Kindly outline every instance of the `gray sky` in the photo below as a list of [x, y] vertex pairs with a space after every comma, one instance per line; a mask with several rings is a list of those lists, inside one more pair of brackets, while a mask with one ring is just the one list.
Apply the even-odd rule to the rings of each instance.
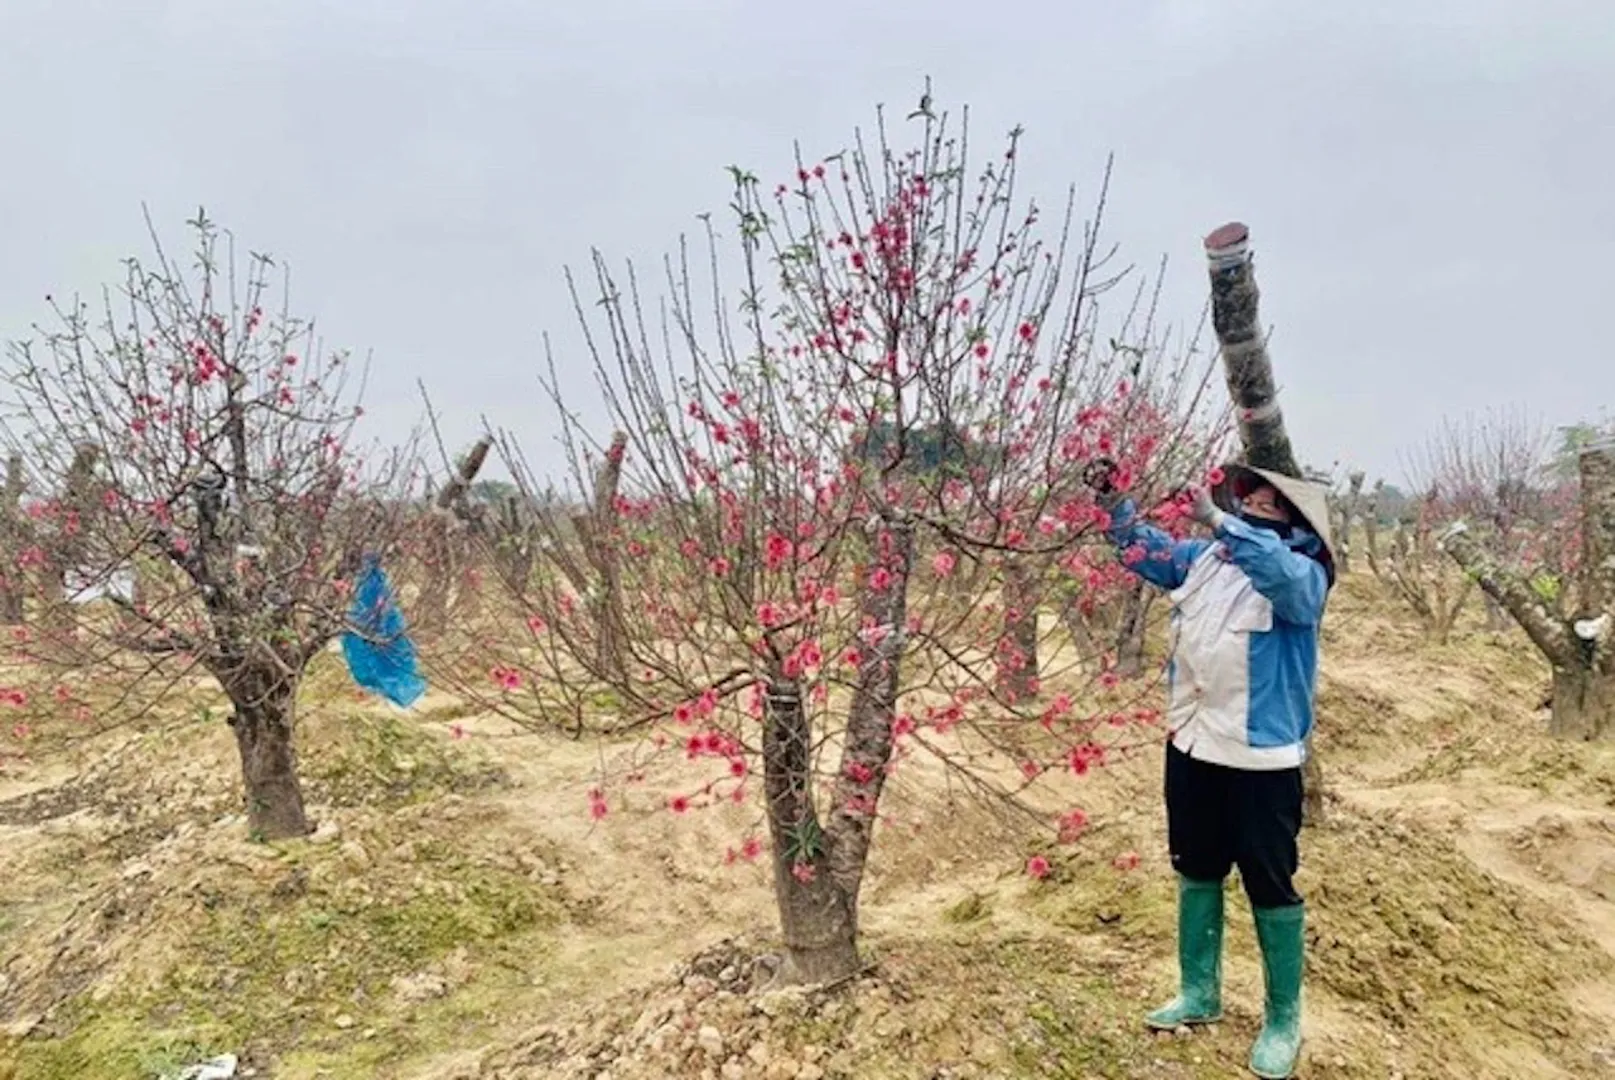
[[[291, 262], [298, 309], [319, 319], [329, 342], [375, 352], [370, 411], [376, 424], [402, 429], [417, 409], [414, 379], [426, 378], [457, 442], [474, 435], [481, 414], [521, 430], [539, 463], [554, 462], [536, 379], [541, 331], [572, 329], [560, 268], [599, 246], [612, 255], [654, 258], [728, 196], [724, 165], [746, 164], [767, 180], [787, 174], [795, 139], [812, 153], [838, 150], [881, 102], [906, 112], [929, 72], [942, 105], [970, 104], [979, 142], [1024, 123], [1023, 175], [1047, 197], [1074, 181], [1091, 193], [1108, 152], [1118, 155], [1107, 234], [1142, 268], [1170, 256], [1170, 315], [1192, 322], [1205, 296], [1200, 236], [1230, 217], [1250, 222], [1287, 415], [1302, 456], [1321, 465], [1343, 459], [1399, 479], [1399, 456], [1449, 415], [1519, 402], [1553, 425], [1591, 416], [1615, 401], [1607, 315], [1615, 301], [1615, 5], [1611, 0], [1370, 0], [1348, 5], [1275, 0], [821, 1], [804, 7], [723, 0], [460, 0], [109, 1], [3, 0], [0, 4], [0, 114], [7, 143], [0, 178], [0, 336], [17, 337], [46, 312], [42, 297], [115, 279], [121, 255], [146, 252], [140, 205], [145, 200], [171, 243], [199, 203], [246, 244]], [[581, 362], [574, 384], [593, 398]]]

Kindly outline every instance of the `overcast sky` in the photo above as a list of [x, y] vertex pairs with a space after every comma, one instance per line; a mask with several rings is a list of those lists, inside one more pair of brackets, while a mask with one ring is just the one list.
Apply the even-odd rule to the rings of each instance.
[[[292, 264], [297, 308], [318, 318], [329, 342], [373, 352], [372, 419], [402, 429], [417, 410], [415, 378], [427, 380], [457, 442], [475, 435], [482, 415], [523, 431], [532, 457], [554, 462], [536, 382], [541, 332], [572, 325], [560, 270], [598, 246], [613, 256], [656, 257], [728, 196], [724, 165], [742, 163], [769, 179], [787, 172], [795, 139], [813, 154], [839, 149], [880, 103], [906, 112], [929, 73], [941, 105], [970, 104], [978, 140], [1024, 124], [1023, 173], [1038, 191], [1093, 190], [1108, 152], [1117, 157], [1107, 235], [1142, 267], [1170, 257], [1169, 315], [1192, 323], [1206, 294], [1201, 235], [1232, 217], [1250, 223], [1291, 433], [1309, 462], [1350, 461], [1397, 480], [1400, 455], [1449, 415], [1520, 403], [1548, 424], [1573, 423], [1615, 403], [1608, 313], [1615, 307], [1615, 0], [1377, 0], [1347, 4], [1268, 0], [1168, 0], [963, 3], [959, 0], [824, 0], [804, 5], [718, 0], [459, 0], [170, 0], [0, 0], [0, 336], [17, 337], [45, 313], [43, 297], [116, 279], [121, 255], [146, 252], [140, 204], [147, 203], [170, 242], [199, 204], [246, 243]], [[578, 393], [593, 394], [580, 362]]]

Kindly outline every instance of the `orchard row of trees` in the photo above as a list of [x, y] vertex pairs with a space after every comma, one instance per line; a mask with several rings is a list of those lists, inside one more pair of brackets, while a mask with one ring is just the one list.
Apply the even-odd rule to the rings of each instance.
[[[157, 251], [98, 300], [52, 303], [55, 321], [9, 351], [3, 370], [8, 469], [0, 511], [0, 618], [13, 627], [3, 689], [19, 746], [31, 726], [70, 716], [88, 731], [179, 708], [200, 684], [228, 697], [251, 830], [269, 839], [307, 833], [294, 740], [298, 688], [308, 669], [353, 623], [356, 576], [373, 561], [388, 569], [435, 683], [529, 728], [607, 738], [585, 810], [606, 818], [655, 754], [697, 761], [705, 777], [667, 805], [676, 814], [726, 802], [754, 805], [769, 842], [741, 845], [736, 857], [771, 859], [790, 981], [835, 980], [857, 969], [857, 901], [888, 776], [913, 754], [929, 755], [979, 793], [1018, 806], [1026, 785], [1081, 775], [1160, 738], [1160, 650], [1147, 647], [1164, 610], [1125, 570], [1142, 551], [1112, 552], [1083, 473], [1102, 458], [1157, 523], [1182, 536], [1190, 526], [1179, 495], [1238, 447], [1253, 464], [1299, 473], [1277, 406], [1244, 229], [1233, 225], [1207, 238], [1215, 347], [1165, 326], [1157, 310], [1159, 278], [1139, 280], [1101, 237], [1104, 188], [1083, 220], [1073, 194], [1053, 220], [1019, 196], [1020, 133], [978, 161], [961, 122], [921, 109], [897, 138], [883, 120], [841, 154], [800, 160], [781, 183], [733, 168], [731, 213], [663, 261], [660, 296], [637, 270], [595, 253], [586, 274], [567, 277], [605, 413], [600, 424], [561, 382], [548, 347], [539, 381], [551, 399], [564, 468], [554, 477], [533, 468], [520, 433], [492, 432], [454, 461], [427, 432], [394, 446], [357, 439], [365, 365], [321, 349], [313, 326], [290, 313], [284, 276], [267, 256], [237, 257], [229, 237], [198, 215], [192, 266]], [[1406, 526], [1383, 489], [1353, 476], [1337, 502], [1345, 536], [1356, 521], [1369, 565], [1413, 600], [1428, 551], [1437, 543], [1553, 660], [1587, 724], [1608, 724], [1610, 658], [1595, 617], [1614, 604], [1611, 452], [1594, 437], [1574, 447], [1581, 493], [1550, 484], [1454, 435], [1426, 463]], [[1087, 819], [1076, 804], [1049, 825], [1059, 840], [1076, 841]], [[1508, 570], [1521, 560], [1543, 568], [1555, 591]], [[1575, 506], [1584, 524], [1573, 541], [1554, 519]], [[1228, 394], [1213, 389], [1220, 356]]]
[[1406, 477], [1415, 495], [1408, 498], [1381, 481], [1365, 490], [1363, 472], [1348, 473], [1331, 498], [1337, 536], [1348, 536], [1346, 562], [1361, 556], [1370, 572], [1411, 610], [1432, 642], [1447, 644], [1465, 612], [1479, 599], [1489, 632], [1522, 626], [1554, 670], [1552, 732], [1569, 737], [1598, 738], [1612, 730], [1608, 701], [1599, 679], [1610, 671], [1610, 480], [1615, 424], [1587, 422], [1552, 431], [1515, 411], [1449, 422], [1410, 457]]

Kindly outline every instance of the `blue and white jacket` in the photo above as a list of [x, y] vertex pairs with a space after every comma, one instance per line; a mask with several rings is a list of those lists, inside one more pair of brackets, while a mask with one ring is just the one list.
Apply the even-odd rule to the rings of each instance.
[[1319, 628], [1330, 586], [1326, 570], [1315, 557], [1323, 542], [1299, 524], [1288, 539], [1227, 514], [1216, 532], [1216, 540], [1178, 539], [1140, 519], [1131, 500], [1115, 508], [1108, 536], [1120, 549], [1141, 548], [1144, 556], [1129, 569], [1167, 592], [1173, 604], [1168, 719], [1174, 745], [1194, 758], [1239, 769], [1268, 770], [1296, 767], [1304, 760], [1304, 741], [1312, 729]]

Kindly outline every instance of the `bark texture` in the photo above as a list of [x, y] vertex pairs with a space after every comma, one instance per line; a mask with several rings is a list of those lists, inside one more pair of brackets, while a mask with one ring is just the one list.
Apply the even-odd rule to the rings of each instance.
[[234, 734], [242, 762], [249, 833], [258, 839], [277, 840], [306, 835], [310, 830], [300, 786], [294, 740], [295, 684], [287, 686], [285, 676], [275, 669], [239, 671], [226, 686], [235, 707], [229, 723]]
[[1302, 476], [1278, 404], [1272, 364], [1260, 325], [1258, 288], [1248, 245], [1249, 229], [1241, 223], [1228, 223], [1208, 235], [1204, 241], [1209, 265], [1213, 324], [1221, 349], [1227, 386], [1235, 409], [1246, 464], [1296, 477]]
[[764, 780], [773, 855], [774, 887], [784, 945], [784, 961], [777, 979], [783, 985], [816, 984], [847, 977], [858, 970], [856, 901], [829, 872], [829, 842], [819, 823], [813, 796], [813, 744], [811, 719], [803, 703], [800, 685], [780, 678], [767, 689], [763, 738]]
[[850, 978], [862, 969], [857, 947], [859, 893], [872, 842], [876, 811], [893, 752], [892, 723], [896, 713], [905, 640], [907, 594], [913, 561], [913, 527], [906, 522], [887, 530], [880, 541], [879, 564], [890, 571], [891, 579], [881, 591], [864, 585], [860, 600], [861, 613], [873, 628], [864, 643], [829, 810], [822, 825], [814, 800], [813, 731], [798, 682], [778, 676], [770, 686], [766, 700], [763, 751], [769, 826], [773, 841], [775, 889], [786, 953], [779, 977], [784, 984], [820, 984]]
[[876, 628], [862, 651], [830, 813], [832, 874], [854, 903], [854, 912], [872, 839], [876, 811], [893, 752], [893, 729], [900, 686], [901, 659], [906, 647], [907, 595], [912, 570], [914, 535], [911, 524], [903, 522], [889, 530], [890, 549], [882, 552], [880, 562], [892, 575], [887, 587], [880, 591], [865, 585], [860, 606], [864, 623]]
[[1010, 703], [1023, 703], [1036, 696], [1040, 673], [1038, 611], [1041, 593], [1037, 570], [1025, 557], [1007, 556], [1003, 565], [1002, 603], [1004, 610], [1004, 632], [999, 645], [999, 691]]
[[620, 557], [610, 532], [628, 440], [625, 431], [615, 434], [596, 475], [589, 510], [571, 516], [571, 526], [578, 537], [583, 556], [582, 564], [563, 550], [554, 551], [555, 563], [587, 605], [595, 633], [594, 662], [596, 676], [609, 681], [620, 681], [627, 669], [627, 637], [620, 597]]

